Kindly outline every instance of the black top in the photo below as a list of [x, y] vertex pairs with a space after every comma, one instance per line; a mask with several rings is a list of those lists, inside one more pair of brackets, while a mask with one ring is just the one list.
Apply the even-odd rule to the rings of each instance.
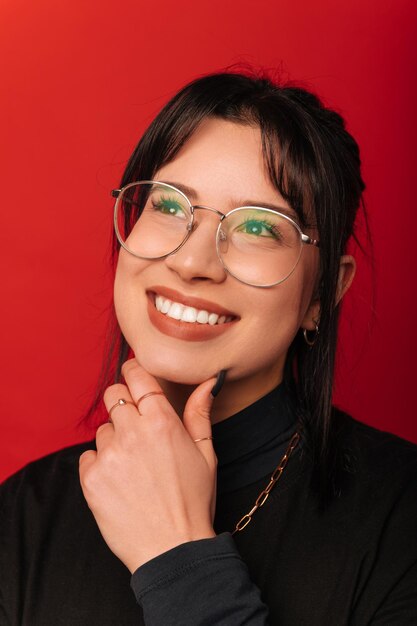
[[213, 444], [218, 461], [217, 482], [217, 494], [223, 494], [248, 485], [257, 481], [273, 471], [283, 454], [296, 427], [294, 402], [282, 384], [278, 387], [238, 413], [212, 426]]
[[[310, 486], [311, 461], [306, 447], [298, 446], [264, 506], [256, 512], [251, 524], [232, 538], [230, 532], [242, 515], [249, 510], [277, 464], [295, 427], [283, 389], [279, 388], [244, 411], [213, 427], [215, 447], [219, 458], [219, 492], [215, 523], [217, 537], [183, 544], [142, 565], [131, 578], [127, 569], [108, 549], [83, 498], [78, 477], [78, 457], [91, 443], [71, 447], [32, 463], [5, 482], [1, 488], [0, 543], [0, 626], [111, 626], [227, 625], [332, 626], [416, 626], [417, 620], [417, 447], [396, 437], [365, 426], [337, 411], [333, 414], [352, 462], [339, 496], [322, 512], [318, 505], [317, 498]], [[275, 446], [275, 453], [269, 459], [269, 448]], [[246, 473], [247, 464], [254, 471]]]

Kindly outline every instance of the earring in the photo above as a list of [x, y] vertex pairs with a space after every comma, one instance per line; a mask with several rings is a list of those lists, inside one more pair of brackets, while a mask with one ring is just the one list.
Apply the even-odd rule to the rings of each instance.
[[311, 348], [314, 346], [317, 340], [319, 333], [319, 328], [318, 324], [316, 320], [313, 320], [315, 327], [314, 333], [314, 337], [311, 339], [309, 338], [308, 333], [309, 331], [306, 329], [303, 330], [303, 333], [304, 339], [307, 345]]

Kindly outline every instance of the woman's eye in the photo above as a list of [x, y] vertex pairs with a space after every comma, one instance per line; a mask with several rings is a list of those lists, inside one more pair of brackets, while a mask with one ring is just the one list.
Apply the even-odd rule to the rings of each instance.
[[165, 215], [171, 215], [177, 217], [185, 217], [185, 213], [184, 209], [181, 204], [174, 200], [165, 199], [161, 199], [157, 201], [153, 200], [152, 204], [154, 209]]
[[239, 231], [249, 235], [279, 238], [279, 234], [276, 230], [274, 225], [268, 224], [267, 222], [256, 220], [248, 220], [239, 227]]

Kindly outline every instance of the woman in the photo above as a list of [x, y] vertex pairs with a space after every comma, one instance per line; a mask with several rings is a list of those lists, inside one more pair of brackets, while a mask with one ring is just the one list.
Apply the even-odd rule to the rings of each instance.
[[105, 388], [104, 400], [110, 420], [98, 428], [95, 451], [91, 443], [63, 450], [28, 466], [4, 484], [2, 496], [2, 624], [210, 624], [238, 625], [417, 624], [416, 448], [412, 444], [358, 423], [330, 406], [339, 304], [355, 275], [355, 260], [346, 251], [363, 190], [358, 147], [339, 116], [306, 91], [239, 74], [215, 74], [190, 83], [169, 102], [146, 131], [128, 163], [120, 188], [114, 191], [117, 264], [114, 292], [115, 310], [122, 334], [117, 383]]

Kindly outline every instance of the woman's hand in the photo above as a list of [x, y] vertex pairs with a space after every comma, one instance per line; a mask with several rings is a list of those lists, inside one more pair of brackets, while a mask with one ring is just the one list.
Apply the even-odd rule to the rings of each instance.
[[153, 395], [142, 400], [138, 411], [134, 403], [150, 391], [161, 391], [157, 381], [133, 359], [123, 364], [122, 372], [127, 385], [116, 384], [107, 388], [103, 398], [108, 411], [122, 398], [133, 403], [115, 407], [111, 415], [111, 422], [99, 426], [96, 437], [97, 451], [89, 450], [80, 456], [80, 479], [84, 495], [108, 546], [132, 572], [147, 561], [184, 542], [216, 536], [212, 525], [215, 507], [217, 461], [211, 440], [196, 442], [192, 440], [211, 436], [210, 412], [212, 401], [211, 391], [216, 379], [209, 379], [195, 389], [186, 405], [182, 422], [164, 395]]

